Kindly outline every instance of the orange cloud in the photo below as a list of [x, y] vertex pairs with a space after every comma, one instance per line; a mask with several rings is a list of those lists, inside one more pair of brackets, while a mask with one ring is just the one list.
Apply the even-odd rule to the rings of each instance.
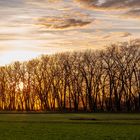
[[140, 4], [140, 1], [138, 0], [122, 0], [124, 1], [120, 0], [74, 0], [84, 5], [90, 7], [88, 8], [98, 9], [102, 10], [101, 9], [107, 10], [114, 9], [114, 10], [128, 8], [133, 8], [131, 7], [136, 8], [138, 8]]
[[130, 10], [124, 14], [123, 13], [123, 17], [126, 17], [131, 18], [129, 17], [134, 18], [140, 19], [140, 9], [134, 9]]
[[114, 39], [114, 37], [118, 38], [119, 37], [123, 38], [131, 36], [132, 34], [128, 32], [114, 32], [110, 33], [110, 34], [103, 37], [105, 39], [109, 39], [113, 37]]
[[40, 25], [45, 27], [49, 29], [67, 29], [75, 27], [82, 27], [91, 23], [93, 21], [85, 20], [78, 19], [72, 18], [67, 18], [51, 17], [44, 17], [37, 19], [37, 25]]

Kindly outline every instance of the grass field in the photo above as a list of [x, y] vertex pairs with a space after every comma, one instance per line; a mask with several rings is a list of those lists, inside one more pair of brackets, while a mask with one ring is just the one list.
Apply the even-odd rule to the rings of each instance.
[[109, 114], [111, 113], [106, 114], [102, 114], [102, 113], [97, 114], [91, 113], [93, 114], [0, 114], [0, 140], [79, 140], [133, 140], [140, 140], [140, 114]]

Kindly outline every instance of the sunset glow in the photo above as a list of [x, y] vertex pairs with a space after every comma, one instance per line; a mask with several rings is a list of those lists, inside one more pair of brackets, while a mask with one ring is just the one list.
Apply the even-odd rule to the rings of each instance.
[[42, 1], [34, 0], [0, 0], [0, 65], [4, 65], [16, 61], [23, 61], [31, 59], [38, 56], [42, 54], [50, 54], [54, 53], [59, 52], [90, 49], [101, 49], [105, 46], [112, 43], [126, 41], [135, 39], [139, 39], [140, 35], [140, 11], [139, 6], [140, 4], [138, 0], [133, 0], [129, 1], [125, 0], [121, 2], [118, 0], [96, 0], [98, 1], [90, 0], [40, 0]]
[[40, 55], [40, 54], [36, 52], [33, 52], [29, 51], [31, 52], [27, 51], [11, 51], [7, 52], [1, 55], [0, 60], [0, 64], [3, 65], [7, 64], [12, 63], [15, 61], [24, 61], [35, 58], [36, 57], [39, 55]]

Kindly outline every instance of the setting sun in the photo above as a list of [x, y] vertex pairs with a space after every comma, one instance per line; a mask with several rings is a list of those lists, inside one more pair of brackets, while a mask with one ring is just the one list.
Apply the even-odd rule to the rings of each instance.
[[24, 87], [24, 83], [22, 82], [20, 82], [19, 85], [19, 89], [22, 91]]

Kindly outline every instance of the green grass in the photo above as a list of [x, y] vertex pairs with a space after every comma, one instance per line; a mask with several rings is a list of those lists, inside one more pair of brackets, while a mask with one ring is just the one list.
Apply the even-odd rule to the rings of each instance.
[[[113, 114], [107, 113], [109, 114], [101, 113], [97, 114], [91, 113], [93, 114], [0, 114], [0, 140], [79, 140], [133, 140], [140, 140], [140, 114]], [[70, 120], [77, 118], [94, 118], [97, 120]]]

